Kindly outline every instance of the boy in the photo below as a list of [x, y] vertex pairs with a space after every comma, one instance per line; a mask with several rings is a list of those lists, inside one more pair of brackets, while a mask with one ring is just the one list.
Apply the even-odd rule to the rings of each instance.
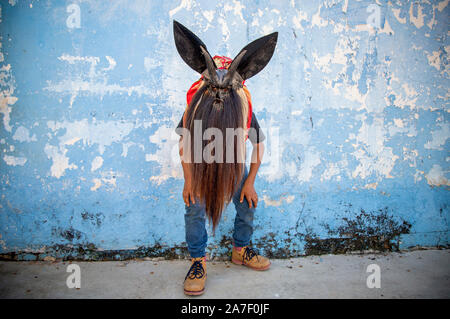
[[[258, 197], [254, 187], [254, 183], [263, 156], [265, 137], [252, 110], [250, 95], [243, 82], [262, 70], [269, 61], [275, 48], [277, 32], [254, 41], [245, 47], [234, 60], [219, 56], [211, 57], [202, 41], [184, 26], [174, 20], [174, 33], [177, 49], [184, 61], [195, 70], [202, 74], [202, 78], [193, 84], [187, 94], [187, 108], [177, 128], [177, 133], [180, 134], [179, 152], [183, 169], [184, 179], [183, 199], [185, 203], [186, 240], [192, 263], [184, 282], [184, 292], [188, 295], [200, 295], [204, 293], [206, 278], [206, 266], [205, 251], [207, 244], [206, 217], [213, 223], [213, 230], [218, 223], [222, 210], [231, 199], [237, 211], [234, 224], [232, 258], [233, 263], [247, 266], [255, 270], [267, 270], [270, 266], [270, 261], [257, 253], [255, 249], [249, 247], [251, 236], [253, 232], [253, 216], [258, 203]], [[223, 152], [227, 157], [227, 164], [217, 160], [217, 156], [212, 162], [204, 158], [204, 149], [199, 149], [203, 158], [198, 162], [194, 162], [195, 155], [191, 150], [195, 150], [195, 138], [200, 138], [202, 144], [208, 148], [205, 143], [218, 143], [214, 149], [214, 156], [222, 155], [223, 133], [229, 129], [242, 130], [245, 134], [232, 135], [231, 145], [227, 137]], [[253, 146], [250, 171], [245, 167], [245, 143], [247, 136]], [[204, 137], [207, 131], [214, 128], [219, 130], [220, 135], [207, 138], [205, 142]], [[229, 153], [233, 161], [228, 162]], [[244, 155], [238, 155], [243, 148]], [[200, 127], [198, 132], [196, 126], [199, 122]]]

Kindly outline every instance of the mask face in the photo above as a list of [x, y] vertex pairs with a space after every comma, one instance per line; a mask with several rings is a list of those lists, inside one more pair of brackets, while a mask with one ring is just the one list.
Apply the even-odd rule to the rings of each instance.
[[217, 68], [206, 46], [194, 33], [178, 22], [174, 20], [173, 24], [175, 44], [178, 51], [183, 60], [194, 70], [203, 75], [211, 86], [221, 89], [242, 86], [242, 82], [250, 78], [260, 72], [268, 63], [273, 55], [277, 41], [278, 33], [276, 32], [260, 38], [250, 43], [242, 49], [234, 59], [228, 69], [217, 69]]

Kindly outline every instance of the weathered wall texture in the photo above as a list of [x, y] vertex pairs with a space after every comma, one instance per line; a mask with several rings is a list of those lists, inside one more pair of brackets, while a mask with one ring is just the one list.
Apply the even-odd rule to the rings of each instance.
[[[184, 110], [186, 89], [199, 77], [177, 56], [172, 35], [172, 20], [176, 19], [193, 30], [204, 40], [211, 52], [232, 57], [248, 42], [272, 31], [279, 31], [279, 41], [274, 57], [266, 69], [246, 83], [252, 94], [255, 112], [268, 138], [266, 155], [256, 186], [260, 197], [253, 243], [273, 256], [335, 252], [365, 249], [391, 249], [449, 244], [449, 75], [449, 1], [371, 1], [333, 0], [311, 1], [227, 1], [215, 3], [209, 0], [129, 1], [31, 1], [11, 0], [1, 2], [0, 105], [1, 188], [0, 209], [0, 252], [4, 258], [33, 259], [50, 255], [63, 258], [101, 259], [184, 253], [184, 206], [181, 196], [183, 183], [174, 128]], [[229, 246], [235, 208], [229, 207], [215, 237], [210, 239], [209, 254], [225, 255]]]

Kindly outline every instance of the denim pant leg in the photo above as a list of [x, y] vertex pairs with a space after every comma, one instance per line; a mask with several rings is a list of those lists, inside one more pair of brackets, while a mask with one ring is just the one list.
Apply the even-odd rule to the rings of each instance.
[[205, 225], [206, 217], [206, 213], [204, 205], [200, 204], [196, 200], [196, 205], [190, 202], [190, 206], [185, 205], [186, 212], [185, 213], [185, 223], [186, 241], [188, 246], [188, 250], [192, 258], [202, 257], [205, 256], [205, 250], [207, 245], [207, 241], [208, 237]]
[[243, 185], [248, 175], [247, 166], [244, 170], [244, 175], [240, 185], [233, 197], [233, 202], [235, 206], [236, 210], [236, 214], [234, 226], [233, 240], [235, 246], [240, 247], [249, 245], [251, 237], [253, 233], [253, 221], [255, 209], [254, 207], [250, 208], [249, 207], [247, 200], [245, 197], [242, 203], [240, 203], [240, 196]]

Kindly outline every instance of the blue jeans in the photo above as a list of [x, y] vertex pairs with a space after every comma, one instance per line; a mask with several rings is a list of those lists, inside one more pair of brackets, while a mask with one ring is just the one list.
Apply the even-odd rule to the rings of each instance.
[[[185, 219], [186, 241], [188, 246], [188, 250], [192, 258], [202, 257], [205, 256], [205, 252], [208, 237], [205, 225], [206, 219], [206, 213], [204, 205], [199, 203], [196, 200], [196, 204], [190, 202], [190, 206], [185, 205]], [[255, 208], [250, 208], [245, 197], [242, 203], [240, 203], [240, 196], [243, 185], [248, 175], [247, 166], [244, 170], [244, 175], [239, 186], [232, 199], [237, 213], [235, 218], [234, 225], [233, 241], [235, 246], [240, 247], [247, 246], [250, 242], [253, 231], [253, 221]]]

